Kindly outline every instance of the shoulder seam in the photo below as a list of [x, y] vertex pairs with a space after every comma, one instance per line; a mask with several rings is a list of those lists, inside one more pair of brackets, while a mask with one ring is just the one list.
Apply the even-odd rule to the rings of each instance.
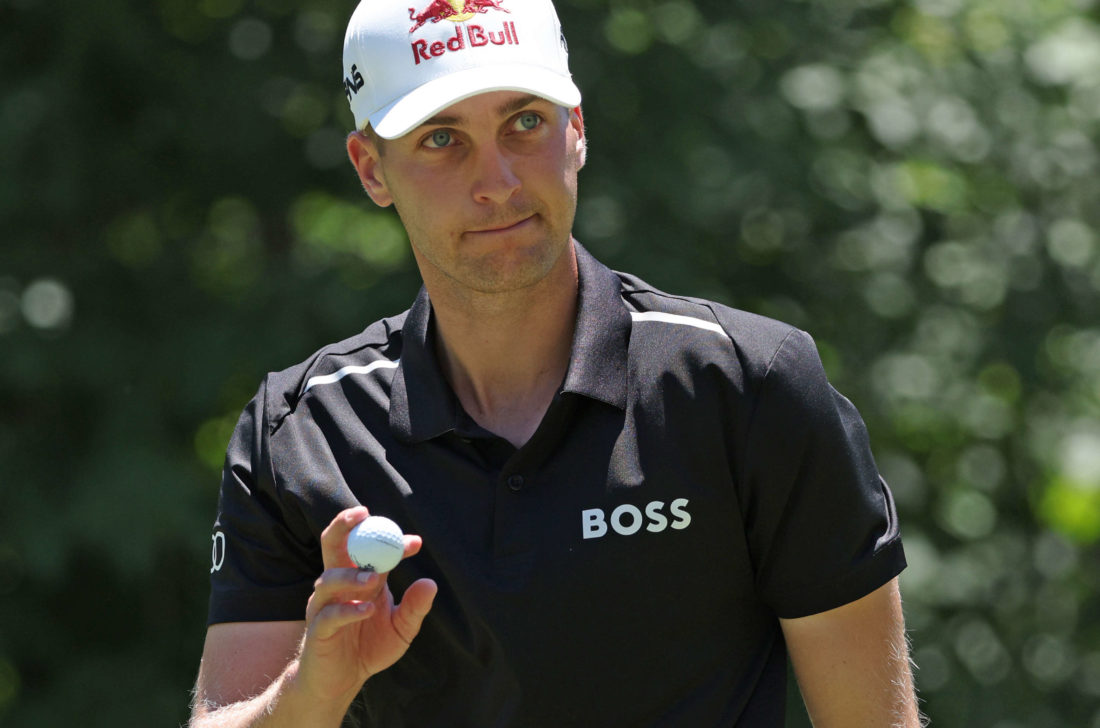
[[761, 378], [761, 386], [763, 386], [763, 382], [769, 375], [773, 369], [773, 366], [779, 354], [793, 335], [806, 333], [796, 327], [792, 327], [776, 347], [768, 361], [763, 375]]

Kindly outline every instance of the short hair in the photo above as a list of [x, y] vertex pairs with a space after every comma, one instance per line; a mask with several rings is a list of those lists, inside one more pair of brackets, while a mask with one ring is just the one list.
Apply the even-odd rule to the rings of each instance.
[[377, 134], [368, 121], [364, 125], [362, 132], [368, 139], [370, 139], [378, 150], [379, 156], [384, 156], [385, 141], [387, 141]]

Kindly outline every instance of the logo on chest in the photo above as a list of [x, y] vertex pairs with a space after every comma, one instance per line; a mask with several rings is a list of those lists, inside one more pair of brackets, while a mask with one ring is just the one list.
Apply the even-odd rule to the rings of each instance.
[[601, 508], [584, 509], [581, 514], [583, 539], [601, 538], [611, 531], [621, 536], [631, 536], [640, 532], [644, 528], [649, 533], [658, 533], [669, 528], [680, 530], [687, 528], [691, 522], [691, 515], [687, 512], [688, 498], [678, 498], [667, 504], [663, 501], [652, 501], [642, 508], [629, 504], [618, 505], [608, 516]]

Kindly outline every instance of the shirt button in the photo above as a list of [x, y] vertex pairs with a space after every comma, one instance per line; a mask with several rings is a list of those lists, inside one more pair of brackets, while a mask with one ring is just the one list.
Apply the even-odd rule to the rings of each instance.
[[524, 485], [524, 478], [522, 475], [514, 474], [507, 478], [507, 485], [512, 492], [517, 492], [521, 491]]

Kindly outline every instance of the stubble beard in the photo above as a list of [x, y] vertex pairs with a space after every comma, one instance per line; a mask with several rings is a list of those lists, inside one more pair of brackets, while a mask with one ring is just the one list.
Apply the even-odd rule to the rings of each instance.
[[[526, 245], [508, 246], [476, 256], [462, 254], [462, 240], [458, 240], [452, 249], [459, 252], [452, 261], [441, 261], [422, 247], [412, 246], [426, 282], [431, 278], [446, 280], [450, 288], [474, 294], [488, 295], [513, 293], [536, 286], [549, 275], [567, 246], [569, 238], [567, 233], [562, 240], [556, 240], [547, 235]], [[425, 273], [425, 263], [430, 267], [435, 275]]]
[[[538, 237], [525, 244], [505, 245], [480, 255], [470, 254], [469, 245], [464, 245], [461, 233], [453, 233], [449, 244], [441, 246], [418, 241], [413, 233], [409, 235], [414, 255], [426, 284], [442, 283], [457, 293], [464, 291], [468, 295], [508, 294], [531, 288], [547, 278], [569, 245], [576, 204], [575, 194], [571, 207], [560, 226], [547, 225], [543, 211], [536, 210], [513, 214], [508, 221], [530, 214], [535, 216], [534, 222], [542, 227]], [[407, 232], [411, 228], [402, 216]], [[492, 226], [495, 221], [490, 221], [482, 227]]]

